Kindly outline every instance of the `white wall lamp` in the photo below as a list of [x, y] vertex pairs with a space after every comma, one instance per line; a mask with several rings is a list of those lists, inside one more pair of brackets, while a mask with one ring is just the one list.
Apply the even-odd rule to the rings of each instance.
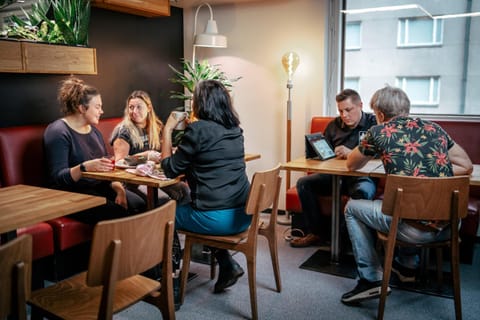
[[[219, 34], [216, 21], [213, 18], [213, 12], [211, 6], [207, 3], [201, 3], [196, 10], [194, 24], [193, 48], [192, 59], [192, 66], [195, 66], [195, 57], [196, 47], [203, 47], [226, 48], [227, 46], [227, 40], [226, 36]], [[197, 34], [197, 19], [200, 8], [204, 6], [208, 6], [210, 13], [210, 18], [207, 22], [204, 33]]]

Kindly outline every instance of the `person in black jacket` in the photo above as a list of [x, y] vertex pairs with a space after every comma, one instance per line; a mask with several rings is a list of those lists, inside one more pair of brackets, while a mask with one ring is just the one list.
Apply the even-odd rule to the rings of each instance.
[[[369, 128], [376, 124], [376, 120], [374, 115], [370, 113], [366, 113], [362, 111], [362, 102], [358, 93], [351, 89], [345, 89], [336, 95], [337, 108], [340, 115], [332, 120], [327, 126], [324, 133], [325, 138], [334, 149], [337, 158], [346, 159], [349, 153], [356, 147], [363, 136]], [[318, 202], [318, 196], [332, 195], [332, 176], [325, 174], [313, 174], [300, 178], [297, 182], [297, 191], [301, 203], [305, 229], [305, 236], [293, 239], [289, 244], [293, 247], [305, 247], [316, 244], [324, 240], [330, 239], [330, 224], [326, 218], [331, 214], [323, 212]], [[375, 196], [376, 190], [376, 182], [369, 177], [341, 177], [341, 194], [345, 194], [354, 199], [371, 199]]]
[[[187, 126], [175, 153], [172, 152], [172, 132], [179, 121], [171, 113], [164, 127], [162, 138], [162, 155], [161, 165], [166, 176], [172, 178], [184, 174], [191, 190], [191, 202], [185, 205], [177, 206], [175, 228], [203, 234], [214, 235], [227, 235], [239, 233], [247, 229], [251, 221], [251, 217], [244, 212], [250, 186], [246, 172], [244, 156], [244, 142], [243, 131], [240, 127], [239, 117], [233, 107], [228, 90], [220, 82], [213, 80], [206, 80], [198, 83], [194, 91], [192, 108], [194, 120]], [[234, 285], [244, 272], [240, 265], [233, 259], [227, 250], [221, 249], [212, 249], [221, 271], [215, 284], [214, 293], [220, 293], [226, 288]]]

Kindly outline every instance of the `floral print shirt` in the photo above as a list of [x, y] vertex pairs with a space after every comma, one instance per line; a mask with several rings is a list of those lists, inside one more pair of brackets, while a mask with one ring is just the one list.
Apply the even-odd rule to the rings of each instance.
[[395, 174], [411, 176], [439, 177], [446, 176], [453, 176], [453, 170], [452, 165], [448, 157], [448, 151], [455, 143], [449, 135], [436, 123], [418, 118], [414, 118], [402, 116], [398, 116], [385, 123], [372, 127], [361, 142], [359, 146], [359, 150], [362, 154], [372, 156], [380, 156], [387, 174]]

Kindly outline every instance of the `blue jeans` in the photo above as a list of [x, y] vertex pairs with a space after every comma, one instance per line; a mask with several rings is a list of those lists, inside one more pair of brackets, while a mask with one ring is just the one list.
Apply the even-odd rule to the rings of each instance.
[[202, 211], [195, 209], [189, 204], [185, 205], [177, 206], [176, 213], [175, 228], [202, 234], [213, 235], [229, 235], [239, 233], [247, 229], [250, 224], [252, 216], [245, 213], [245, 207], [237, 208], [217, 210]]
[[[330, 216], [332, 212], [322, 212], [321, 208], [318, 201], [318, 196], [327, 196], [332, 194], [332, 176], [325, 174], [313, 174], [302, 177], [298, 180], [296, 185], [298, 194], [302, 208], [302, 215], [306, 229], [306, 233], [312, 233], [318, 235], [323, 235], [330, 231], [330, 225], [325, 218]], [[373, 199], [376, 192], [376, 185], [375, 181], [368, 177], [341, 177], [341, 194], [345, 194], [355, 199]]]
[[[377, 255], [375, 243], [376, 241], [376, 231], [387, 233], [389, 232], [392, 217], [385, 215], [381, 212], [382, 200], [355, 200], [351, 199], [347, 204], [345, 208], [345, 218], [355, 260], [357, 264], [357, 270], [359, 277], [369, 281], [377, 281], [382, 280], [383, 273], [382, 262]], [[450, 236], [450, 228], [446, 228], [439, 232], [430, 232], [422, 231], [404, 222], [400, 222], [398, 227], [397, 238], [402, 241], [413, 243], [426, 243], [444, 240]], [[415, 252], [409, 248], [405, 248], [400, 251], [397, 259], [399, 263], [408, 268], [416, 269], [418, 265], [418, 257]]]

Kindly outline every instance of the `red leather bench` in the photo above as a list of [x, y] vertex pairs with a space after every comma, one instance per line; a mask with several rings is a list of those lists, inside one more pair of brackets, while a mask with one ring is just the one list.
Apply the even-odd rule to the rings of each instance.
[[[43, 153], [43, 135], [46, 125], [29, 125], [14, 127], [0, 128], [0, 186], [7, 186], [21, 184], [40, 186], [46, 186], [46, 168]], [[62, 251], [90, 241], [92, 233], [92, 227], [67, 217], [63, 217], [16, 230], [17, 234], [30, 233], [33, 239], [33, 260], [39, 260], [54, 256], [53, 260], [54, 280], [61, 278], [59, 274], [64, 274], [62, 270], [55, 270], [57, 266], [61, 268], [62, 264], [57, 262]], [[110, 153], [113, 149], [107, 144], [114, 126], [120, 122], [121, 118], [101, 119], [98, 127], [104, 138]]]
[[[469, 211], [467, 217], [463, 219], [460, 234], [462, 241], [460, 245], [460, 258], [462, 263], [472, 263], [474, 246], [477, 238], [477, 232], [479, 224], [480, 198], [480, 187], [476, 186], [470, 186], [470, 192]], [[455, 120], [439, 120], [435, 122], [442, 126], [456, 142], [464, 148], [470, 157], [473, 163], [480, 163], [480, 127], [480, 123]], [[292, 215], [293, 222], [297, 221], [301, 219], [300, 215], [302, 211], [301, 205], [297, 193], [296, 187], [292, 187], [286, 191], [286, 211]], [[313, 116], [311, 122], [310, 133], [323, 132], [328, 124], [334, 117], [327, 117]], [[318, 200], [323, 213], [331, 214], [331, 197], [319, 196]], [[377, 194], [381, 197], [384, 180], [380, 179]]]

